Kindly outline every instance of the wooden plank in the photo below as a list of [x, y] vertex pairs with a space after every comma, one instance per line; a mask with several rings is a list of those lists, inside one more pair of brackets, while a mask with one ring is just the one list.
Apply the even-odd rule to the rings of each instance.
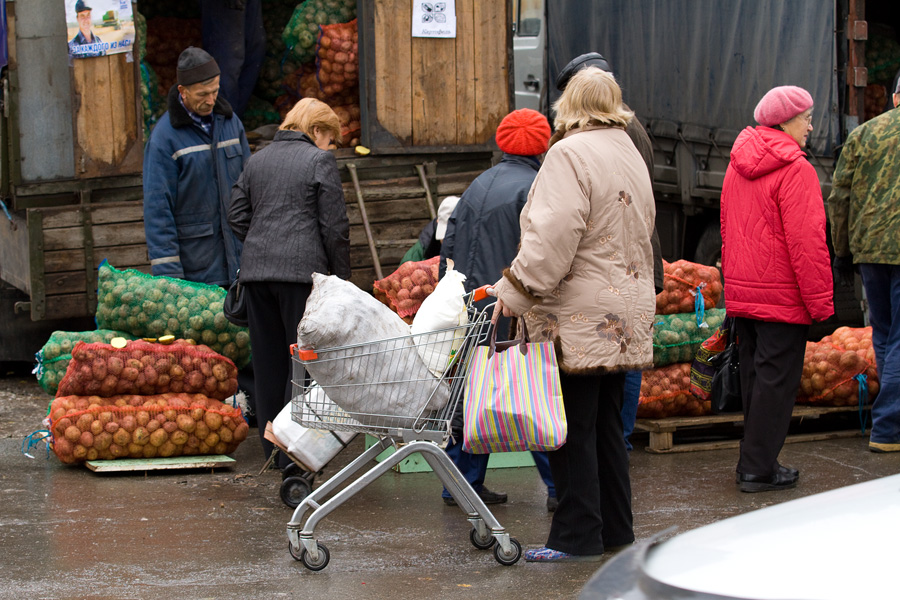
[[474, 29], [473, 36], [476, 42], [475, 54], [476, 106], [474, 111], [475, 123], [475, 140], [480, 143], [490, 143], [502, 118], [510, 112], [509, 71], [507, 42], [508, 21], [506, 12], [507, 2], [476, 2], [474, 6]]
[[381, 125], [404, 145], [412, 144], [411, 105], [412, 101], [411, 48], [411, 33], [412, 3], [408, 0], [376, 0], [374, 13], [375, 27], [374, 53], [376, 73], [381, 74], [375, 78], [376, 117]]
[[[679, 431], [684, 434], [697, 433], [714, 426], [726, 424], [743, 427], [743, 413], [733, 413], [720, 415], [709, 415], [698, 417], [675, 417], [659, 419], [636, 419], [635, 430], [648, 432], [650, 437], [647, 452], [658, 454], [729, 448], [739, 447], [740, 440], [732, 440], [705, 442], [676, 440], [674, 434]], [[821, 406], [795, 405], [792, 415], [793, 420], [803, 421], [841, 413], [852, 413], [860, 411], [858, 406]], [[822, 440], [863, 435], [858, 428], [832, 432], [789, 435], [787, 443]]]
[[[144, 222], [132, 222], [106, 225], [95, 225], [91, 228], [95, 250], [104, 247], [114, 247], [127, 244], [141, 243], [145, 242]], [[83, 248], [85, 233], [83, 228], [79, 227], [44, 229], [44, 242], [46, 251]]]
[[455, 39], [426, 38], [412, 38], [412, 144], [418, 146], [453, 145], [457, 143], [456, 73], [456, 48]]
[[[144, 265], [148, 267], [147, 250], [144, 244], [104, 248], [94, 248], [95, 268], [105, 259], [117, 269]], [[69, 249], [47, 252], [43, 253], [44, 259], [44, 273], [52, 273], [72, 271], [84, 268], [84, 255], [83, 250]]]
[[[142, 202], [120, 202], [122, 203], [99, 204], [90, 205], [93, 224], [102, 224], [132, 222], [143, 222], [143, 209]], [[34, 209], [43, 211], [44, 230], [63, 227], [81, 227], [81, 206], [74, 206]]]
[[[668, 444], [660, 443], [658, 447], [654, 447], [653, 439], [651, 435], [651, 446], [646, 449], [649, 453], [658, 454], [669, 454], [711, 450], [730, 449], [736, 449], [740, 447], [740, 440], [733, 440], [710, 442], [697, 442], [685, 444], [672, 444], [670, 439]], [[785, 444], [814, 441], [862, 437], [869, 434], [860, 432], [858, 429], [832, 432], [808, 434], [798, 434], [788, 435], [785, 440]]]
[[[396, 222], [401, 220], [414, 221], [421, 227], [431, 219], [425, 204], [426, 200], [423, 195], [413, 199], [390, 201], [383, 201], [370, 204], [367, 199], [366, 205], [370, 223]], [[347, 205], [347, 214], [352, 226], [362, 224], [361, 215], [358, 205], [356, 202]], [[424, 219], [424, 223], [420, 222]]]
[[[401, 222], [397, 223], [384, 223], [370, 224], [374, 238], [378, 240], [409, 239], [417, 238], [421, 230], [421, 226], [414, 222]], [[350, 231], [350, 242], [351, 246], [361, 246], [367, 244], [365, 232], [362, 227], [353, 227]]]
[[138, 459], [121, 459], [88, 461], [84, 464], [92, 471], [105, 473], [112, 472], [137, 472], [180, 469], [200, 469], [226, 467], [234, 466], [235, 459], [225, 455], [209, 455], [207, 456], [187, 456], [164, 458]]
[[478, 143], [476, 127], [476, 88], [475, 53], [476, 49], [475, 30], [475, 0], [457, 0], [456, 5], [457, 32], [456, 43], [456, 104], [457, 126], [457, 144], [471, 144]]
[[111, 164], [114, 159], [113, 153], [114, 125], [109, 115], [112, 93], [112, 85], [110, 79], [109, 61], [110, 56], [73, 60], [72, 74], [75, 91], [75, 102], [74, 106], [76, 131], [75, 151], [76, 173], [80, 177], [86, 172], [86, 162], [96, 160]]

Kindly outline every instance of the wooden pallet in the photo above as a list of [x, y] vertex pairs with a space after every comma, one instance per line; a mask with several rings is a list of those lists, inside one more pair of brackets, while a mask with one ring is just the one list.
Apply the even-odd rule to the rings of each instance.
[[[710, 429], [712, 426], [729, 424], [743, 427], [743, 413], [733, 413], [698, 417], [674, 417], [658, 419], [636, 419], [635, 431], [649, 432], [649, 445], [645, 448], [647, 452], [659, 454], [735, 448], [739, 447], [740, 439], [696, 442], [675, 440], [674, 435], [676, 431], [687, 433]], [[813, 433], [801, 433], [788, 435], [784, 443], [791, 443], [863, 436], [859, 428], [852, 429]], [[859, 407], [822, 407], [797, 405], [793, 410], [793, 419], [817, 419], [823, 415], [858, 412]], [[870, 407], [865, 407], [866, 412]]]
[[185, 456], [165, 458], [123, 459], [86, 461], [87, 469], [97, 472], [137, 472], [180, 469], [200, 469], [232, 466], [236, 461], [231, 457], [224, 455], [206, 455], [202, 456]]

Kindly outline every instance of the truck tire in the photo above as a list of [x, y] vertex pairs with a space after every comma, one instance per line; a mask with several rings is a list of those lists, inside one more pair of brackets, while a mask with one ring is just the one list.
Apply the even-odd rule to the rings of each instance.
[[719, 222], [713, 222], [708, 225], [701, 235], [697, 245], [694, 257], [694, 262], [709, 266], [714, 266], [721, 269], [721, 254], [722, 242]]

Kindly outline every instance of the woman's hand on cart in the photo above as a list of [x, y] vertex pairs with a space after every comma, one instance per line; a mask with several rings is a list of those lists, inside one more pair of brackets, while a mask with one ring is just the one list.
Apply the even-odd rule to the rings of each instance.
[[497, 297], [496, 303], [495, 302], [491, 321], [492, 325], [496, 325], [501, 315], [505, 317], [514, 317], [518, 316], [496, 296], [496, 289], [492, 286], [486, 286], [485, 292], [491, 296]]

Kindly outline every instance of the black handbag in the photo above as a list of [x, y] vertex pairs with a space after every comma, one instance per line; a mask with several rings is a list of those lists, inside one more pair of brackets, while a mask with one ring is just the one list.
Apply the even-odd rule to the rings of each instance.
[[227, 292], [223, 304], [223, 312], [227, 320], [233, 324], [242, 327], [248, 327], [248, 319], [246, 301], [239, 278], [240, 271], [238, 269], [235, 280], [232, 283]]
[[732, 331], [732, 339], [724, 350], [710, 359], [710, 363], [715, 367], [715, 373], [712, 380], [710, 396], [712, 414], [742, 412], [742, 399], [740, 377], [739, 352]]

